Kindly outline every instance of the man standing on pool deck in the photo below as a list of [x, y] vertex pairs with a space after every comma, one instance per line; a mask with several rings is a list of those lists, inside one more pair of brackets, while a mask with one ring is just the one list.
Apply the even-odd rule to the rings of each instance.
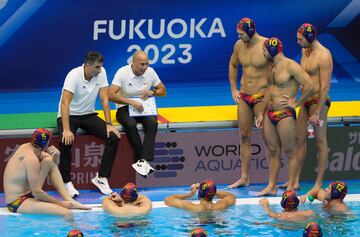
[[[268, 158], [269, 168], [269, 182], [266, 188], [257, 194], [258, 196], [271, 195], [275, 195], [277, 188], [277, 180], [280, 169], [280, 158], [282, 150], [288, 159], [288, 169], [289, 183], [286, 190], [293, 190], [294, 183], [298, 164], [296, 154], [295, 128], [296, 118], [295, 108], [303, 104], [313, 91], [313, 84], [308, 75], [296, 62], [286, 57], [283, 53], [283, 46], [280, 40], [274, 37], [265, 41], [263, 48], [265, 57], [274, 65], [268, 81], [268, 88], [265, 96], [264, 105], [264, 110], [259, 116], [256, 122], [264, 120], [264, 130], [267, 147], [271, 154]], [[298, 101], [295, 100], [300, 86], [302, 87], [302, 93]]]
[[[251, 149], [251, 136], [254, 124], [254, 118], [258, 117], [262, 110], [262, 104], [267, 84], [267, 79], [271, 66], [271, 65], [265, 58], [263, 54], [263, 42], [267, 39], [256, 32], [255, 22], [249, 18], [242, 18], [237, 25], [237, 32], [240, 38], [236, 43], [229, 64], [229, 78], [231, 89], [233, 99], [238, 106], [237, 108], [238, 118], [238, 124], [240, 131], [241, 161], [241, 177], [234, 183], [228, 186], [228, 188], [235, 188], [243, 186], [248, 186], [250, 181], [249, 176]], [[242, 71], [240, 91], [239, 91], [237, 86], [238, 66], [240, 63], [242, 66]]]
[[[308, 133], [307, 128], [307, 122], [313, 124], [316, 145], [318, 150], [317, 174], [317, 178], [313, 188], [308, 192], [317, 192], [323, 184], [323, 178], [326, 168], [326, 164], [328, 160], [327, 125], [327, 116], [331, 103], [328, 95], [330, 87], [333, 64], [331, 52], [320, 43], [317, 39], [317, 29], [311, 24], [305, 23], [298, 28], [297, 35], [298, 43], [302, 48], [301, 66], [309, 75], [314, 85], [314, 93], [305, 102], [300, 108], [297, 124], [297, 141], [299, 168], [298, 167], [295, 185], [295, 189], [300, 187], [299, 183], [302, 166], [306, 155], [306, 141]], [[287, 183], [281, 186], [286, 187]]]
[[[67, 209], [73, 208], [80, 209], [90, 209], [71, 198], [65, 189], [58, 167], [60, 154], [58, 149], [54, 146], [47, 147], [51, 138], [51, 133], [45, 129], [40, 128], [35, 130], [30, 143], [26, 143], [21, 145], [10, 158], [6, 165], [3, 178], [5, 198], [9, 211], [16, 213], [41, 214], [46, 214], [59, 215], [70, 218], [72, 213]], [[42, 189], [45, 179], [49, 176], [51, 182], [64, 200], [63, 202], [51, 196]]]
[[[113, 193], [106, 179], [110, 177], [113, 164], [115, 159], [120, 136], [119, 130], [112, 126], [108, 94], [108, 84], [106, 72], [102, 66], [104, 58], [99, 52], [89, 51], [85, 57], [83, 65], [73, 69], [66, 76], [59, 105], [57, 123], [61, 140], [59, 144], [61, 153], [59, 168], [67, 190], [72, 197], [80, 194], [72, 185], [70, 174], [71, 170], [72, 144], [74, 141], [74, 133], [80, 128], [106, 142], [100, 166], [100, 170], [92, 180], [92, 183], [98, 187], [103, 194], [108, 194]], [[97, 116], [95, 109], [96, 98], [98, 94], [102, 105], [106, 122]]]

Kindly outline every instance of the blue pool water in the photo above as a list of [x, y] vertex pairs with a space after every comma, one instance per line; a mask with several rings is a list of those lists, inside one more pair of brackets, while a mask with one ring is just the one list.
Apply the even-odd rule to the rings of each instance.
[[[199, 227], [206, 229], [210, 236], [302, 236], [302, 230], [307, 222], [294, 223], [292, 224], [271, 220], [258, 205], [237, 205], [223, 212], [203, 213], [199, 214], [185, 211], [173, 208], [154, 208], [149, 215], [141, 217], [124, 219], [112, 217], [101, 211], [86, 212], [74, 213], [74, 224], [67, 222], [61, 218], [42, 216], [29, 215], [13, 216], [14, 215], [0, 217], [2, 229], [2, 236], [16, 237], [25, 236], [66, 236], [69, 230], [76, 228], [81, 229], [85, 236], [178, 236], [187, 236], [192, 229]], [[359, 236], [358, 227], [360, 223], [358, 218], [360, 213], [360, 202], [347, 202], [350, 209], [353, 214], [342, 216], [332, 216], [323, 211], [321, 204], [316, 204], [302, 205], [300, 209], [313, 209], [317, 214], [315, 218], [310, 220], [318, 221], [321, 225], [325, 236]], [[281, 212], [281, 205], [271, 205], [274, 211]]]
[[[210, 236], [300, 236], [306, 223], [295, 223], [291, 224], [272, 220], [265, 213], [259, 205], [257, 199], [252, 205], [248, 204], [253, 200], [254, 194], [264, 188], [267, 184], [257, 184], [247, 187], [230, 190], [239, 198], [236, 205], [223, 212], [204, 213], [198, 214], [164, 206], [162, 202], [166, 196], [178, 193], [187, 193], [190, 187], [168, 187], [139, 189], [140, 193], [148, 196], [154, 202], [154, 207], [150, 214], [142, 217], [122, 219], [109, 216], [98, 208], [90, 212], [75, 212], [73, 224], [59, 217], [34, 215], [10, 215], [5, 208], [4, 194], [0, 192], [0, 236], [5, 237], [32, 236], [66, 236], [71, 229], [77, 228], [82, 230], [86, 236], [187, 236], [192, 229], [199, 227], [206, 229]], [[357, 179], [347, 181], [349, 188], [349, 196], [356, 196], [346, 202], [352, 214], [341, 216], [332, 216], [324, 211], [320, 203], [300, 205], [300, 210], [312, 209], [317, 213], [314, 219], [308, 219], [320, 222], [325, 236], [360, 236], [360, 232], [358, 231], [360, 210], [360, 199], [358, 200], [356, 194], [360, 194], [360, 183]], [[97, 191], [82, 191], [78, 200], [84, 203], [100, 206], [103, 196]], [[302, 189], [298, 191], [299, 195], [303, 194], [312, 186], [312, 182], [301, 182]], [[274, 211], [282, 212], [279, 202], [275, 200], [271, 206]], [[277, 190], [278, 200], [284, 190]], [[225, 185], [218, 185], [218, 189], [224, 189]], [[54, 192], [50, 192], [51, 195], [58, 197]], [[324, 184], [328, 185], [329, 181]]]

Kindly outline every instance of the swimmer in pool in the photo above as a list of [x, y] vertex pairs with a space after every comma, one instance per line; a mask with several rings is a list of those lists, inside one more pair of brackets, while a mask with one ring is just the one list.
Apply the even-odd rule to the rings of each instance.
[[67, 236], [68, 237], [82, 237], [84, 236], [82, 232], [83, 231], [77, 230], [79, 229], [75, 229], [70, 231], [69, 232]]
[[[180, 208], [196, 212], [223, 210], [235, 204], [236, 200], [235, 195], [229, 192], [223, 191], [218, 191], [214, 181], [210, 179], [207, 179], [202, 182], [193, 184], [190, 187], [190, 193], [184, 194], [176, 194], [169, 196], [165, 198], [165, 204], [169, 206], [174, 207]], [[186, 199], [190, 198], [194, 196], [197, 191], [200, 204], [196, 204]], [[216, 202], [212, 202], [214, 197], [221, 199]]]
[[198, 228], [197, 228], [191, 231], [190, 236], [191, 237], [208, 237], [208, 235], [205, 229], [204, 229], [200, 227]]
[[298, 210], [297, 208], [299, 204], [299, 200], [295, 192], [293, 191], [285, 191], [282, 196], [281, 205], [284, 209], [285, 210], [281, 213], [277, 213], [273, 211], [272, 210], [269, 205], [269, 201], [267, 198], [263, 198], [259, 201], [265, 212], [272, 218], [291, 222], [295, 222], [302, 221], [314, 216], [314, 212], [311, 210]]
[[103, 201], [102, 206], [105, 211], [114, 216], [129, 216], [142, 215], [146, 214], [150, 212], [152, 208], [152, 203], [150, 199], [144, 195], [139, 195], [136, 188], [135, 184], [131, 183], [127, 183], [122, 189], [119, 194], [114, 192], [109, 196], [104, 198]]
[[321, 189], [317, 191], [313, 189], [312, 189], [304, 195], [300, 197], [300, 199], [301, 203], [305, 203], [309, 196], [311, 201], [314, 198], [318, 200], [323, 202], [324, 206], [324, 209], [332, 213], [344, 213], [348, 212], [347, 206], [346, 205], [343, 201], [348, 191], [348, 187], [346, 183], [341, 181], [337, 181], [330, 183], [330, 185], [325, 189]]
[[305, 227], [304, 231], [303, 232], [303, 237], [323, 237], [321, 228], [319, 224], [315, 222], [309, 222]]

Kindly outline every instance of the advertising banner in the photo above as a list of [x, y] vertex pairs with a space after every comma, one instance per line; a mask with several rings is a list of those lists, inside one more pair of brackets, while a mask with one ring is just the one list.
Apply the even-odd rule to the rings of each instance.
[[[155, 168], [155, 172], [149, 175], [147, 179], [137, 175], [131, 166], [133, 160], [131, 147], [123, 134], [118, 150], [110, 181], [111, 188], [119, 188], [128, 182], [135, 182], [140, 187], [183, 186], [209, 178], [213, 179], [219, 184], [230, 184], [237, 180], [241, 173], [241, 162], [240, 158], [241, 150], [238, 131], [233, 130], [229, 131], [182, 132], [166, 133], [158, 133], [156, 141], [155, 158], [150, 164]], [[328, 180], [341, 179], [360, 179], [360, 127], [328, 127], [329, 159], [324, 179]], [[95, 187], [90, 181], [98, 171], [104, 146], [102, 141], [90, 135], [82, 135], [77, 137], [73, 149], [72, 170], [71, 175], [74, 185], [80, 189], [94, 189]], [[265, 152], [265, 146], [258, 130], [254, 130], [251, 145], [250, 176], [251, 183], [268, 183], [268, 163]], [[301, 180], [315, 181], [317, 173], [317, 165], [316, 150], [314, 139], [309, 139], [307, 157], [304, 164]], [[21, 144], [29, 141], [29, 138], [2, 138], [0, 144], [1, 161], [0, 166], [0, 173], [3, 173], [6, 163], [17, 147]], [[281, 168], [278, 179], [279, 183], [287, 180], [287, 158], [282, 154], [281, 161]], [[3, 174], [0, 179], [0, 192], [3, 192]], [[52, 139], [52, 144], [58, 145], [58, 138]], [[45, 189], [49, 189], [48, 184]]]
[[[329, 127], [327, 137], [329, 149], [328, 157], [329, 157], [324, 179], [326, 180], [347, 179], [360, 179], [360, 126], [350, 126], [348, 127]], [[301, 177], [301, 180], [316, 180], [317, 172], [317, 149], [314, 139], [308, 139], [308, 154], [305, 161]]]
[[[212, 178], [219, 184], [232, 183], [240, 177], [241, 171], [239, 136], [238, 131], [189, 132], [167, 133], [158, 133], [156, 142], [155, 155], [154, 161], [149, 163], [157, 170], [146, 179], [139, 175], [135, 175], [135, 172], [131, 166], [133, 162], [132, 151], [125, 135], [123, 134], [118, 150], [111, 178], [109, 179], [111, 187], [116, 188], [120, 188], [127, 182], [136, 182], [139, 187], [172, 186], [192, 184], [194, 182], [198, 182], [206, 178]], [[82, 189], [94, 189], [95, 187], [90, 181], [98, 171], [104, 146], [102, 141], [90, 135], [76, 136], [76, 141], [73, 147], [72, 172], [71, 173], [72, 181], [77, 188]], [[250, 174], [252, 183], [266, 183], [268, 179], [268, 165], [265, 153], [264, 145], [258, 130], [254, 130], [251, 146]], [[3, 162], [0, 162], [0, 169], [2, 174], [8, 160], [19, 145], [29, 141], [29, 138], [10, 138], [8, 139], [1, 139], [0, 150]], [[283, 157], [281, 159], [281, 169], [279, 177], [279, 182], [286, 181], [287, 160]], [[58, 145], [58, 136], [51, 140], [51, 144]], [[0, 191], [3, 191], [2, 175], [1, 182]]]
[[60, 1], [40, 0], [2, 0], [0, 4], [0, 69], [1, 91], [58, 90], [62, 87], [66, 74], [73, 68], [81, 65], [85, 53], [90, 50], [101, 51], [105, 57], [105, 65], [110, 83], [117, 69], [131, 62], [131, 55], [140, 48], [149, 54], [150, 64], [155, 68], [165, 84], [169, 86], [179, 83], [206, 83], [227, 82], [228, 64], [235, 43], [238, 39], [235, 26], [242, 17], [249, 17], [255, 20], [258, 32], [267, 37], [276, 36], [283, 41], [285, 55], [298, 60], [301, 50], [297, 44], [296, 31], [302, 23], [309, 22], [317, 26], [320, 41], [333, 53], [334, 62], [333, 82], [350, 84], [359, 88], [360, 73], [359, 68], [360, 50], [358, 46], [359, 24], [359, 2], [348, 0], [335, 1], [321, 0], [286, 1], [282, 0], [270, 1], [257, 0], [253, 1], [244, 1], [230, 0], [226, 1], [208, 0], [189, 1], [145, 0], [121, 0], [115, 1], [93, 0], [64, 0]]
[[[155, 152], [155, 161], [150, 164], [158, 170], [152, 175], [145, 179], [138, 175], [137, 178], [137, 184], [142, 187], [161, 186], [168, 186], [189, 185], [209, 178], [214, 179], [217, 184], [229, 184], [234, 182], [240, 178], [241, 170], [241, 162], [240, 160], [241, 148], [239, 144], [239, 132], [233, 131], [192, 132], [173, 133], [161, 134], [157, 135], [157, 146]], [[268, 164], [265, 152], [265, 146], [260, 135], [259, 130], [254, 130], [251, 145], [250, 176], [251, 183], [267, 183], [268, 179]], [[281, 157], [281, 170], [279, 176], [279, 182], [285, 181], [287, 177], [287, 158]]]

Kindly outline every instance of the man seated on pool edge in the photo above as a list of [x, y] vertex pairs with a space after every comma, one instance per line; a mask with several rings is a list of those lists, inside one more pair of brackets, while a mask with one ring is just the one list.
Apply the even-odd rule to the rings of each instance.
[[[43, 214], [64, 216], [68, 220], [72, 220], [72, 212], [68, 209], [78, 209], [89, 210], [91, 208], [76, 201], [66, 192], [61, 175], [58, 169], [58, 165], [60, 160], [60, 151], [54, 146], [49, 146], [52, 134], [48, 129], [39, 128], [34, 131], [30, 142], [20, 145], [11, 156], [6, 165], [3, 175], [4, 192], [8, 210], [13, 213], [30, 214]], [[43, 190], [44, 183], [47, 178], [51, 181], [52, 185], [59, 194], [63, 200], [55, 198]]]
[[317, 191], [310, 190], [309, 192], [302, 196], [300, 198], [301, 203], [305, 203], [305, 202], [307, 198], [311, 202], [315, 199], [322, 201], [324, 205], [324, 209], [328, 211], [336, 214], [337, 213], [344, 213], [348, 212], [347, 206], [346, 205], [343, 201], [348, 191], [348, 187], [346, 183], [342, 181], [335, 181], [330, 183], [328, 187], [325, 189], [321, 189]]
[[311, 210], [298, 210], [297, 208], [300, 202], [295, 192], [290, 190], [288, 190], [283, 193], [281, 201], [281, 205], [284, 209], [285, 210], [281, 213], [277, 213], [272, 210], [269, 205], [269, 201], [267, 198], [263, 198], [259, 201], [265, 212], [272, 218], [281, 220], [285, 221], [294, 222], [302, 221], [314, 216], [314, 212]]
[[116, 216], [131, 216], [147, 214], [152, 208], [152, 203], [150, 199], [144, 195], [139, 195], [136, 188], [136, 185], [132, 183], [127, 183], [120, 192], [120, 196], [118, 193], [114, 192], [109, 196], [104, 198], [102, 204], [102, 208], [111, 215]]
[[[165, 204], [169, 206], [174, 207], [180, 208], [197, 212], [209, 211], [222, 210], [227, 208], [235, 204], [236, 200], [235, 195], [229, 192], [223, 191], [218, 191], [214, 181], [210, 179], [207, 179], [202, 182], [193, 184], [190, 187], [190, 193], [184, 194], [176, 194], [169, 196], [165, 198]], [[185, 199], [193, 197], [198, 190], [198, 197], [201, 203], [197, 204]], [[215, 203], [213, 203], [213, 198], [216, 197], [220, 199]]]

